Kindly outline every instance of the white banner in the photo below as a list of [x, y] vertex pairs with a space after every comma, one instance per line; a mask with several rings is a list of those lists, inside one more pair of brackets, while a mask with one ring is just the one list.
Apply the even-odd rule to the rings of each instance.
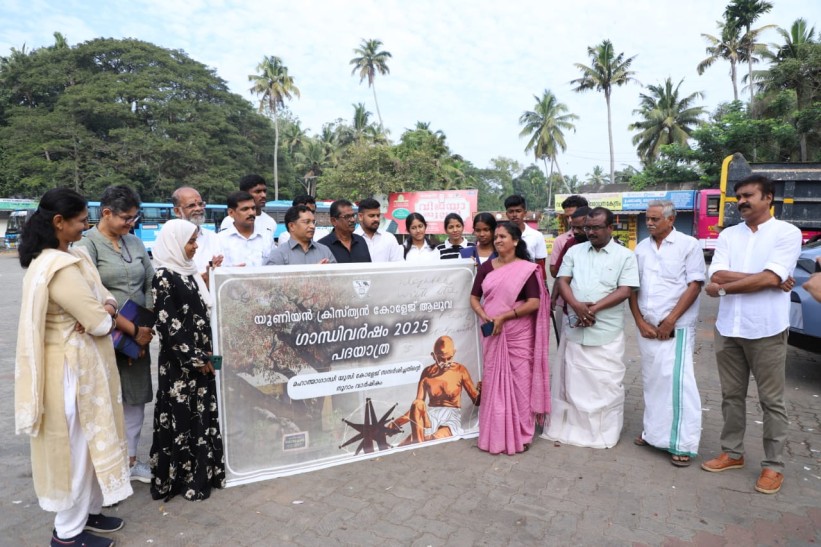
[[476, 385], [481, 378], [481, 355], [476, 318], [470, 307], [469, 296], [474, 274], [473, 260], [452, 260], [425, 266], [398, 264], [351, 264], [246, 268], [219, 268], [214, 271], [215, 304], [213, 312], [214, 352], [224, 358], [218, 379], [220, 414], [229, 486], [360, 460], [425, 443], [440, 442], [477, 435]]

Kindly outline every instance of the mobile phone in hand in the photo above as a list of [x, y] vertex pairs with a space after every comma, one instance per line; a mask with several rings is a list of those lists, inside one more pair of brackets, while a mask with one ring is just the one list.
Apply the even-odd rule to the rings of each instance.
[[482, 323], [481, 329], [483, 336], [487, 337], [488, 336], [492, 335], [494, 328], [494, 323], [493, 321], [489, 321], [483, 324]]

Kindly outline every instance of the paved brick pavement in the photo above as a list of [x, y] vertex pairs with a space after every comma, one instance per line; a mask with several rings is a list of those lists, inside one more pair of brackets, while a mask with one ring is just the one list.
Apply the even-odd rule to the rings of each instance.
[[[113, 536], [119, 546], [309, 545], [807, 545], [821, 541], [821, 356], [794, 349], [789, 350], [788, 381], [790, 428], [785, 485], [780, 493], [767, 497], [752, 490], [763, 454], [761, 414], [753, 386], [748, 403], [747, 468], [716, 474], [700, 471], [698, 463], [718, 453], [721, 421], [719, 387], [712, 347], [712, 326], [716, 302], [703, 299], [696, 362], [704, 413], [701, 455], [691, 468], [674, 468], [665, 453], [632, 445], [631, 439], [640, 432], [643, 405], [634, 329], [628, 325], [625, 426], [621, 442], [609, 451], [560, 446], [538, 439], [527, 453], [513, 457], [488, 455], [477, 450], [475, 440], [465, 440], [295, 476], [217, 491], [206, 502], [189, 502], [178, 497], [167, 503], [151, 500], [147, 485], [134, 482], [135, 494], [110, 512], [127, 520], [125, 528]], [[0, 545], [47, 545], [54, 516], [39, 509], [32, 487], [27, 438], [13, 435], [13, 365], [22, 272], [14, 256], [0, 253], [0, 474], [4, 490], [0, 500]], [[145, 459], [150, 445], [150, 418], [144, 429], [140, 452]]]

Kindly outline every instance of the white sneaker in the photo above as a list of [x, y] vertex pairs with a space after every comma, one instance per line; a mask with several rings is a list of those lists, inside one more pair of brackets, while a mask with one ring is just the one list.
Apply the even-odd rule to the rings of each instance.
[[150, 468], [148, 464], [138, 461], [137, 460], [130, 470], [130, 481], [138, 481], [147, 484], [151, 483], [152, 476]]

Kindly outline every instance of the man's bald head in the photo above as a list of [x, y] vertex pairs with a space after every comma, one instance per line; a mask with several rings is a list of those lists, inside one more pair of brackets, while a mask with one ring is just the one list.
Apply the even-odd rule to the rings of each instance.
[[205, 205], [198, 191], [191, 187], [180, 187], [173, 192], [172, 197], [172, 203], [175, 215], [182, 219], [187, 220], [199, 226], [203, 224], [205, 220]]
[[455, 346], [451, 337], [447, 336], [441, 336], [435, 341], [432, 354], [431, 354], [439, 367], [445, 369], [449, 368], [453, 364], [453, 360], [455, 353]]

